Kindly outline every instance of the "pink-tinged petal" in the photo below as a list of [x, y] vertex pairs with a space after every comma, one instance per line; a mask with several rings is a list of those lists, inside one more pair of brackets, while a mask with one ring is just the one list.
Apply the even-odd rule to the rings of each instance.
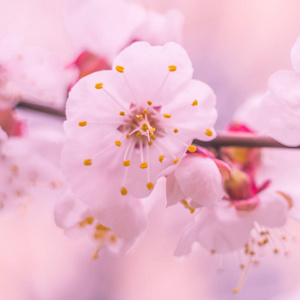
[[117, 54], [134, 39], [133, 32], [144, 22], [146, 15], [142, 6], [136, 3], [117, 0], [93, 0], [81, 1], [74, 4], [74, 0], [69, 0], [65, 2], [65, 19], [68, 30], [74, 43], [74, 47], [78, 54], [86, 50], [104, 57], [110, 63]]
[[229, 165], [223, 161], [218, 159], [213, 159], [214, 162], [218, 168], [220, 173], [221, 173], [222, 179], [226, 181], [226, 180], [230, 180], [231, 176], [231, 169]]
[[56, 225], [62, 228], [68, 229], [77, 225], [81, 221], [90, 216], [89, 210], [87, 206], [75, 198], [73, 194], [69, 188], [63, 195], [55, 209], [55, 214], [54, 214]]
[[190, 198], [192, 202], [192, 207], [207, 206], [212, 206], [222, 199], [224, 192], [223, 188], [221, 175], [215, 163], [209, 158], [204, 158], [196, 154], [192, 154], [184, 157], [180, 163], [180, 165], [174, 170], [175, 177], [179, 185], [182, 192], [185, 196], [183, 199], [187, 200], [187, 198]]
[[270, 89], [263, 98], [260, 113], [261, 119], [260, 123], [262, 132], [272, 137], [282, 143], [289, 146], [295, 146], [300, 144], [300, 137], [299, 133], [300, 127], [300, 74], [288, 71], [280, 71], [271, 76], [269, 83], [269, 87]]
[[[171, 119], [164, 120], [165, 125], [171, 127], [167, 130], [175, 137], [181, 137], [186, 136], [186, 143], [189, 143], [188, 138], [197, 138], [204, 141], [207, 141], [215, 138], [216, 134], [214, 130], [214, 125], [217, 118], [217, 112], [215, 108], [216, 102], [216, 96], [210, 87], [206, 84], [197, 80], [191, 80], [176, 96], [174, 99], [169, 98], [169, 101], [162, 108], [161, 112], [173, 115]], [[178, 133], [174, 134], [174, 127], [179, 129]]]
[[290, 55], [292, 64], [295, 71], [296, 72], [300, 74], [300, 37], [299, 35], [296, 42], [291, 50], [291, 51]]
[[175, 172], [171, 172], [167, 177], [166, 182], [166, 190], [167, 202], [167, 206], [175, 205], [176, 204], [182, 200], [183, 200], [187, 197], [186, 196], [182, 191], [175, 175]]
[[145, 21], [137, 28], [133, 34], [135, 40], [146, 41], [153, 45], [162, 45], [166, 43], [171, 41], [179, 43], [183, 42], [182, 41], [182, 34], [183, 22], [184, 22], [182, 13], [179, 10], [173, 9], [163, 15], [153, 11], [149, 11], [147, 12]]
[[285, 225], [288, 217], [288, 210], [289, 206], [287, 200], [283, 196], [275, 192], [267, 191], [259, 194], [260, 199], [260, 203], [256, 210], [252, 213], [253, 220], [256, 221], [263, 226], [271, 228], [282, 227]]
[[195, 223], [186, 230], [180, 240], [176, 250], [175, 254], [179, 256], [188, 254], [191, 249], [191, 243], [196, 242], [200, 243], [201, 246], [207, 250], [219, 253], [226, 253], [242, 249], [250, 238], [250, 234], [253, 227], [253, 221], [248, 218], [239, 217], [235, 208], [225, 201], [223, 201], [212, 208], [203, 208], [196, 218]]
[[191, 62], [186, 52], [180, 45], [173, 43], [168, 43], [163, 46], [158, 46], [152, 47], [146, 42], [134, 43], [121, 52], [115, 59], [113, 63], [113, 70], [117, 72], [116, 67], [120, 66], [124, 68], [124, 72], [118, 75], [125, 81], [126, 81], [132, 91], [132, 96], [136, 104], [142, 104], [148, 100], [152, 101], [153, 106], [160, 106], [164, 103], [173, 99], [173, 94], [178, 88], [191, 79], [193, 72]]

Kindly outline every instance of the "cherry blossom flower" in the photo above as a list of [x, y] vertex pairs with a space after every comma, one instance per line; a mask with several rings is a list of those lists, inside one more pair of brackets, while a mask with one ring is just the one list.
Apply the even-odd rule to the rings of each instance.
[[48, 105], [60, 107], [64, 107], [64, 104], [67, 97], [67, 91], [70, 84], [77, 76], [77, 71], [65, 68], [64, 64], [56, 58], [41, 49], [24, 50], [25, 45], [22, 39], [15, 35], [7, 34], [0, 37], [0, 109], [6, 109], [12, 107], [20, 101], [25, 100], [38, 103], [42, 102]]
[[67, 190], [56, 210], [55, 215], [57, 225], [65, 229], [66, 233], [70, 235], [80, 235], [84, 229], [94, 246], [95, 250], [93, 256], [94, 260], [98, 258], [98, 253], [103, 247], [107, 247], [111, 251], [117, 253], [126, 253], [136, 242], [141, 235], [145, 230], [147, 225], [146, 212], [141, 201], [132, 197], [127, 197], [126, 201], [115, 201], [115, 205], [101, 209], [97, 211], [91, 209], [79, 200], [75, 198], [71, 190]]
[[1, 173], [0, 176], [0, 205], [1, 209], [9, 210], [24, 206], [25, 207], [34, 199], [34, 195], [37, 190], [43, 190], [47, 193], [57, 190], [62, 186], [63, 178], [58, 168], [57, 164], [58, 154], [61, 148], [61, 143], [51, 141], [51, 138], [44, 137], [42, 139], [31, 137], [12, 137], [7, 139], [5, 134], [1, 129], [0, 158]]
[[[224, 190], [223, 192], [222, 178], [221, 174], [216, 164], [213, 159], [201, 153], [199, 148], [199, 153], [188, 153], [181, 161], [179, 165], [172, 173], [168, 175], [166, 183], [167, 185], [167, 196], [168, 206], [173, 205], [179, 202], [183, 204], [188, 209], [193, 213], [197, 207], [210, 206], [214, 205], [223, 198]], [[226, 164], [222, 163], [222, 167], [228, 174], [230, 177], [230, 169]]]
[[261, 118], [259, 123], [264, 133], [265, 133], [282, 143], [289, 146], [295, 146], [300, 144], [300, 136], [299, 134], [300, 126], [300, 69], [299, 65], [300, 57], [300, 36], [291, 51], [291, 59], [294, 71], [281, 70], [277, 72], [270, 77], [268, 85], [269, 88], [262, 101], [260, 111]]
[[[89, 66], [93, 65], [94, 71], [98, 71], [94, 68], [99, 66], [99, 61], [106, 61], [106, 65], [110, 65], [117, 54], [123, 49], [128, 46], [134, 41], [140, 40], [147, 41], [153, 45], [161, 45], [169, 41], [178, 42], [182, 41], [182, 30], [183, 18], [181, 13], [175, 9], [167, 12], [165, 16], [154, 12], [145, 10], [141, 4], [129, 1], [117, 0], [88, 0], [73, 2], [75, 1], [65, 0], [65, 19], [67, 28], [74, 43], [74, 47], [77, 56], [81, 55], [85, 53], [89, 55]], [[101, 67], [105, 65], [101, 63]]]
[[210, 140], [216, 136], [213, 128], [216, 118], [215, 97], [210, 87], [199, 81], [191, 79], [193, 70], [188, 56], [180, 46], [174, 43], [167, 43], [164, 47], [159, 46], [151, 47], [147, 42], [138, 42], [133, 44], [118, 55], [114, 62], [112, 71], [101, 71], [85, 77], [78, 82], [71, 91], [66, 110], [67, 120], [64, 125], [67, 138], [63, 152], [62, 162], [63, 170], [70, 186], [76, 197], [90, 205], [96, 205], [101, 201], [128, 194], [139, 198], [143, 198], [150, 194], [158, 178], [172, 171], [187, 150], [195, 151], [196, 147], [190, 145], [195, 136], [201, 140]]

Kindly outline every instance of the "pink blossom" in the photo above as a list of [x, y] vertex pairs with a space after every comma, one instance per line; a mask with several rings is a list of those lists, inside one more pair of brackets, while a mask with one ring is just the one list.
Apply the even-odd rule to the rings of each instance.
[[37, 190], [42, 190], [46, 193], [57, 190], [62, 186], [63, 180], [62, 175], [59, 170], [57, 164], [58, 155], [61, 148], [61, 144], [54, 143], [47, 137], [40, 138], [30, 137], [12, 137], [8, 139], [1, 129], [0, 156], [0, 164], [1, 168], [0, 179], [0, 208], [7, 210], [15, 209], [22, 206], [26, 207], [35, 197], [34, 196]]
[[295, 146], [300, 144], [300, 137], [299, 133], [300, 129], [300, 72], [299, 64], [300, 58], [300, 39], [299, 37], [291, 51], [291, 60], [295, 71], [289, 71], [285, 70], [279, 71], [270, 77], [268, 85], [268, 90], [263, 99], [261, 104], [260, 113], [261, 118], [260, 123], [263, 133], [265, 133], [282, 143], [289, 146]]
[[63, 169], [67, 179], [76, 197], [90, 205], [96, 205], [101, 201], [127, 194], [140, 198], [149, 195], [159, 177], [171, 171], [188, 149], [195, 149], [189, 146], [193, 139], [197, 137], [202, 140], [209, 140], [215, 137], [213, 126], [216, 120], [215, 97], [211, 89], [205, 84], [199, 81], [191, 79], [193, 71], [188, 56], [180, 46], [174, 43], [168, 43], [164, 46], [151, 47], [147, 42], [138, 42], [133, 44], [118, 55], [114, 62], [112, 71], [101, 71], [83, 78], [72, 89], [67, 105], [67, 120], [64, 125], [67, 138], [63, 152]]
[[65, 19], [67, 28], [74, 43], [74, 47], [76, 51], [76, 55], [86, 52], [99, 57], [106, 61], [108, 66], [112, 62], [116, 55], [123, 49], [134, 41], [140, 40], [147, 41], [153, 45], [161, 45], [169, 41], [180, 42], [181, 40], [183, 18], [180, 12], [176, 10], [169, 11], [165, 16], [151, 11], [147, 11], [138, 3], [132, 1], [114, 0], [82, 0], [75, 3], [71, 0], [65, 0]]
[[94, 245], [95, 250], [93, 256], [94, 260], [98, 258], [98, 253], [102, 248], [106, 247], [111, 251], [118, 253], [126, 253], [137, 241], [146, 228], [147, 222], [146, 213], [141, 200], [128, 196], [125, 201], [114, 201], [115, 204], [108, 207], [97, 210], [92, 210], [86, 205], [79, 200], [75, 198], [71, 190], [68, 190], [62, 199], [61, 203], [57, 206], [55, 214], [56, 222], [58, 226], [64, 228], [67, 234], [76, 235], [81, 235], [84, 230]]
[[191, 154], [187, 154], [182, 160], [177, 168], [172, 173], [167, 176], [167, 196], [168, 206], [181, 202], [184, 205], [193, 213], [197, 207], [208, 206], [212, 206], [222, 199], [224, 194], [222, 182], [222, 177], [217, 166], [212, 159], [197, 153], [193, 153]]

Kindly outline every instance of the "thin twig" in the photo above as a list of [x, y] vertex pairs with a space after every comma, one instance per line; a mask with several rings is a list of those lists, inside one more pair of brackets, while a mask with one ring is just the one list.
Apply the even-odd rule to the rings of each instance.
[[300, 146], [294, 147], [287, 146], [280, 143], [269, 137], [255, 134], [232, 132], [217, 132], [217, 136], [214, 140], [207, 142], [200, 141], [196, 139], [192, 142], [196, 145], [203, 147], [212, 147], [217, 148], [227, 146], [243, 147], [252, 148], [264, 148], [262, 147], [271, 148], [281, 148], [296, 149], [300, 149]]

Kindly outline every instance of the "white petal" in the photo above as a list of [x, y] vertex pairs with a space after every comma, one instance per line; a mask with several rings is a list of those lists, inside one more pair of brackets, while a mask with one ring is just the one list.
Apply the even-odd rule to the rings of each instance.
[[[113, 70], [118, 65], [124, 67], [124, 73], [118, 74], [122, 79], [128, 83], [132, 91], [132, 96], [135, 100], [135, 104], [143, 104], [148, 100], [152, 101], [154, 106], [159, 106], [170, 99], [175, 91], [184, 83], [191, 79], [193, 71], [189, 57], [183, 48], [177, 44], [169, 42], [163, 46], [159, 46], [151, 47], [147, 42], [137, 42], [128, 47], [119, 54], [114, 61], [113, 66]], [[174, 66], [178, 67], [176, 71], [172, 72], [169, 71], [169, 66]]]
[[191, 198], [194, 205], [201, 206], [212, 206], [222, 199], [224, 193], [223, 188], [221, 175], [216, 165], [212, 159], [203, 157], [199, 155], [195, 154], [191, 154], [184, 157], [174, 172], [176, 178], [182, 192], [185, 196]]
[[256, 210], [253, 213], [253, 217], [257, 222], [263, 226], [271, 228], [275, 227], [283, 227], [287, 221], [288, 215], [288, 204], [285, 198], [279, 194], [274, 192], [269, 191], [267, 192], [263, 192], [259, 194], [260, 198], [260, 203]]
[[251, 230], [253, 227], [253, 222], [247, 218], [243, 218], [239, 217], [234, 207], [229, 205], [226, 201], [221, 201], [223, 202], [212, 208], [203, 208], [195, 222], [183, 235], [176, 250], [176, 255], [183, 255], [187, 254], [191, 248], [191, 243], [197, 241], [201, 246], [210, 251], [213, 250], [219, 253], [226, 253], [235, 251], [243, 248], [245, 244], [249, 239]]
[[262, 104], [260, 112], [261, 126], [262, 131], [282, 143], [289, 146], [295, 146], [300, 144], [300, 137], [299, 133], [300, 129], [300, 74], [296, 74], [295, 72], [285, 71], [280, 71], [271, 76], [269, 83], [269, 91], [262, 100]]
[[291, 50], [290, 57], [291, 55], [291, 61], [295, 71], [298, 73], [300, 73], [300, 36], [299, 36], [296, 42]]

